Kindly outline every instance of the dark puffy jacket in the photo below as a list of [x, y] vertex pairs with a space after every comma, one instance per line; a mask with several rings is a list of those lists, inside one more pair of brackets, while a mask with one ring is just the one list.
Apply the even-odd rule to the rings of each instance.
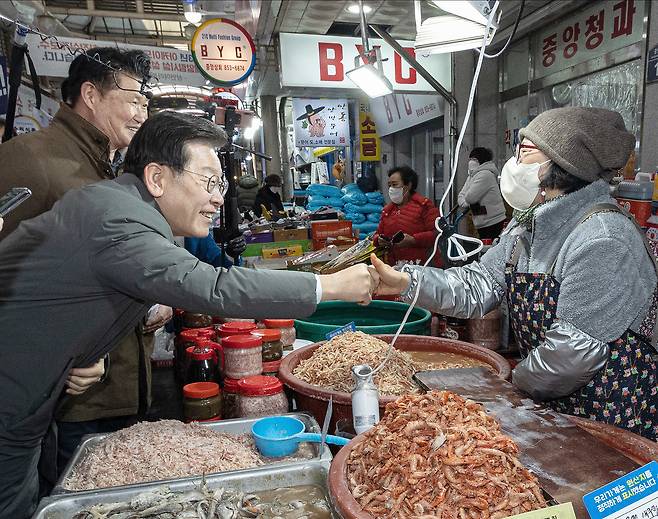
[[398, 261], [418, 261], [424, 263], [431, 252], [436, 235], [434, 223], [439, 214], [438, 210], [432, 201], [414, 192], [408, 202], [401, 206], [391, 203], [384, 207], [375, 237], [382, 235], [391, 238], [396, 232], [401, 231], [414, 237], [418, 246], [411, 248], [394, 248], [388, 256], [388, 261], [392, 266]]
[[243, 176], [239, 179], [237, 188], [238, 208], [242, 211], [252, 209], [257, 195], [259, 183], [255, 177], [249, 175]]

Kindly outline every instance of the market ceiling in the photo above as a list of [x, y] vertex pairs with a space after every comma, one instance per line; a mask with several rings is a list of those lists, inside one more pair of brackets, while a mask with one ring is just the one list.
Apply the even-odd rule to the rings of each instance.
[[[282, 32], [359, 36], [359, 16], [346, 9], [356, 0], [197, 0], [200, 10], [208, 14], [204, 17], [224, 17], [233, 19], [245, 27], [253, 35], [258, 47], [258, 56], [256, 69], [247, 87], [249, 97], [260, 95], [286, 95], [279, 85], [278, 58], [274, 46], [276, 33]], [[50, 24], [51, 31], [42, 25], [42, 30], [63, 36], [85, 37], [94, 39], [120, 41], [141, 45], [170, 46], [185, 49], [195, 28], [184, 19], [182, 0], [27, 0], [44, 6], [40, 25]], [[369, 23], [381, 25], [396, 39], [415, 39], [414, 0], [365, 0], [365, 4], [371, 8], [368, 18]], [[524, 18], [552, 11], [553, 17], [562, 12], [567, 4], [573, 9], [582, 0], [560, 1], [560, 9], [551, 9], [558, 1], [542, 0], [526, 0]], [[505, 0], [500, 32], [512, 25], [518, 11], [520, 0]]]

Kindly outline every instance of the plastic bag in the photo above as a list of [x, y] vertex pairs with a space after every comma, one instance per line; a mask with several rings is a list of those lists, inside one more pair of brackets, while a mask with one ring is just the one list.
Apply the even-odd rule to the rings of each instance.
[[362, 223], [366, 221], [366, 217], [364, 214], [360, 213], [353, 212], [345, 213], [345, 217], [349, 220], [350, 220], [354, 223]]
[[361, 189], [359, 188], [357, 184], [353, 183], [349, 183], [351, 184], [347, 184], [341, 188], [341, 192], [344, 194], [352, 193], [353, 192], [357, 192], [362, 193]]
[[353, 223], [353, 229], [357, 229], [360, 233], [365, 232], [365, 233], [369, 233], [377, 230], [378, 226], [378, 224], [371, 222], [365, 221], [367, 222], [359, 223]]
[[366, 199], [367, 197], [367, 202], [379, 205], [383, 205], [385, 204], [385, 200], [383, 195], [380, 191], [376, 191], [374, 192], [370, 192], [365, 194]]
[[341, 198], [337, 198], [331, 197], [332, 198], [327, 198], [326, 201], [327, 204], [337, 208], [343, 208], [344, 204], [344, 202]]
[[306, 188], [309, 195], [318, 195], [330, 198], [340, 198], [342, 195], [341, 190], [337, 187], [332, 185], [324, 184], [312, 184]]
[[360, 192], [354, 191], [341, 196], [344, 203], [350, 203], [356, 205], [364, 205], [368, 203], [368, 199], [365, 194]]
[[366, 217], [368, 221], [373, 222], [378, 224], [380, 222], [381, 214], [382, 213], [368, 213]]
[[374, 204], [356, 205], [349, 203], [345, 205], [345, 212], [355, 212], [364, 214], [375, 213], [381, 213], [383, 209], [383, 206]]
[[329, 198], [321, 195], [310, 195], [308, 198], [308, 203], [316, 203], [314, 204], [321, 203], [328, 204]]

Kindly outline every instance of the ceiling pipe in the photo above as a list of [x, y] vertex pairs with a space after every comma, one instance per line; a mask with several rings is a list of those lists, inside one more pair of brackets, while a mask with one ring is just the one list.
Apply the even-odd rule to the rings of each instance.
[[175, 21], [187, 23], [183, 15], [164, 13], [156, 13], [144, 12], [142, 13], [126, 11], [116, 11], [80, 8], [66, 8], [51, 6], [47, 9], [53, 14], [72, 16], [79, 16], [117, 18], [142, 19], [149, 20]]
[[371, 24], [370, 27], [375, 33], [395, 50], [401, 57], [405, 61], [412, 67], [450, 104], [456, 106], [457, 102], [453, 95], [447, 90], [412, 56], [407, 53], [393, 37], [389, 35], [387, 31], [380, 26]]

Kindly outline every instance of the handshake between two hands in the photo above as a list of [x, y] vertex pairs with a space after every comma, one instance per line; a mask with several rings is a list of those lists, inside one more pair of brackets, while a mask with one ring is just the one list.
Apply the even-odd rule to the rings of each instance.
[[330, 275], [320, 276], [323, 292], [322, 301], [341, 300], [367, 305], [371, 302], [373, 295], [397, 295], [405, 291], [409, 285], [410, 279], [408, 274], [397, 271], [372, 254], [371, 259], [371, 267], [364, 264], [355, 265], [344, 270]]

